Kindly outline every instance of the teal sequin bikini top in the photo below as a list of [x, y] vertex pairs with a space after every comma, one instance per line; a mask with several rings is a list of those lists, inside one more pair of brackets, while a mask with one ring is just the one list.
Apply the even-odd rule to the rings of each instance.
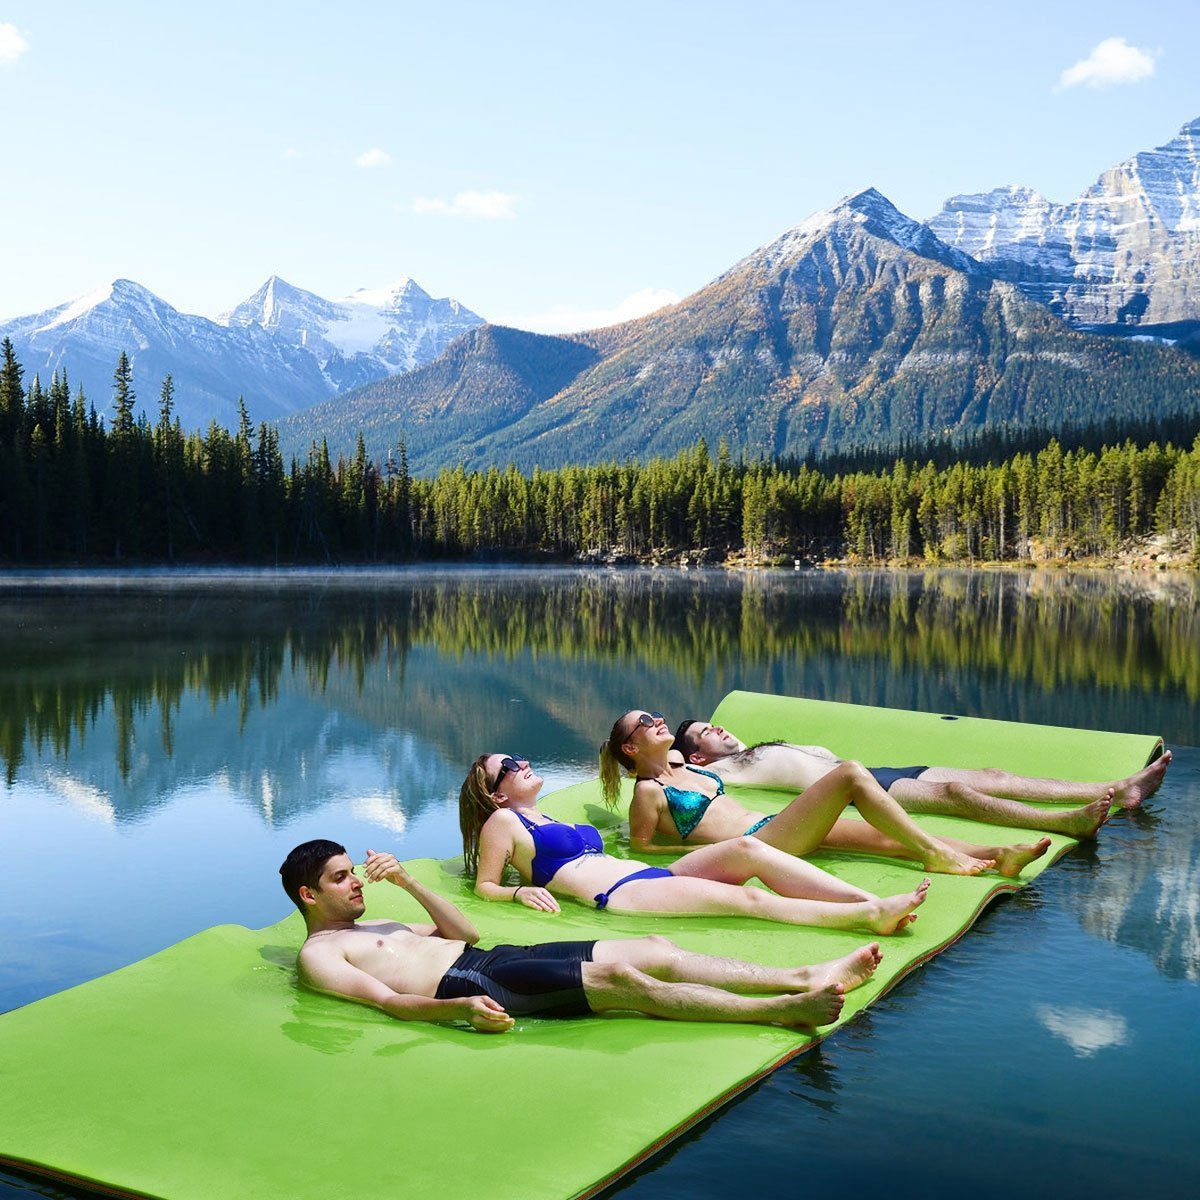
[[[639, 777], [639, 781], [659, 783], [665, 794], [669, 812], [677, 828], [681, 840], [686, 840], [703, 818], [709, 806], [716, 797], [711, 797], [702, 792], [678, 788], [661, 783], [657, 780]], [[723, 780], [714, 773], [686, 763], [687, 770], [709, 777], [718, 784], [717, 797], [724, 794]]]

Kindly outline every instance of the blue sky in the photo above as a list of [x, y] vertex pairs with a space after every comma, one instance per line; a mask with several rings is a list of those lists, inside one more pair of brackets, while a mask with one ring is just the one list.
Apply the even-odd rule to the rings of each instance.
[[271, 273], [330, 298], [409, 275], [434, 295], [452, 295], [489, 319], [540, 329], [584, 328], [646, 305], [646, 296], [685, 295], [813, 212], [872, 185], [913, 217], [928, 218], [949, 195], [1020, 182], [1059, 202], [1072, 199], [1110, 165], [1165, 142], [1200, 113], [1200, 5], [1190, 2], [889, 3], [562, 3], [246, 3], [0, 1], [0, 99], [5, 165], [0, 195], [0, 319], [41, 310], [123, 276], [137, 280], [183, 311], [213, 316], [251, 294]]

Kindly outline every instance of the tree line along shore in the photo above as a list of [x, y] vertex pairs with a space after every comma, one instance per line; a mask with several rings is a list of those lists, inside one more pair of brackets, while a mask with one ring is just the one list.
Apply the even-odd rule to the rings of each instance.
[[1054, 560], [1116, 561], [1152, 539], [1162, 562], [1194, 567], [1200, 563], [1200, 432], [1189, 446], [1128, 439], [1094, 448], [1065, 448], [1059, 440], [980, 463], [901, 458], [872, 470], [734, 458], [722, 441], [714, 456], [704, 438], [672, 458], [549, 469], [446, 469], [430, 479], [410, 475], [403, 439], [382, 465], [367, 458], [360, 435], [355, 455], [333, 461], [324, 442], [285, 466], [273, 425], [252, 426], [244, 404], [236, 431], [212, 424], [204, 434], [184, 432], [174, 412], [172, 379], [162, 380], [157, 423], [136, 416], [131, 366], [123, 353], [114, 374], [112, 413], [106, 422], [60, 372], [45, 389], [37, 377], [28, 385], [6, 338], [0, 362], [0, 562], [26, 565], [169, 562], [254, 564], [399, 562], [484, 556], [539, 560], [720, 562], [1009, 563]]

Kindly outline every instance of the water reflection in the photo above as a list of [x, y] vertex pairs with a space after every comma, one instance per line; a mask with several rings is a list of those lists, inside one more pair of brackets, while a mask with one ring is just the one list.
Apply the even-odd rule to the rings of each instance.
[[[710, 686], [722, 693], [739, 677], [769, 690], [947, 711], [977, 712], [987, 692], [989, 715], [1029, 721], [1053, 711], [1056, 723], [1158, 730], [1171, 741], [1200, 742], [1191, 703], [1200, 698], [1200, 611], [1195, 578], [1041, 573], [681, 574], [587, 572], [397, 575], [359, 591], [255, 580], [234, 590], [173, 580], [170, 588], [34, 591], [10, 585], [0, 595], [0, 750], [10, 783], [27, 754], [64, 763], [88, 741], [107, 740], [113, 769], [105, 779], [89, 778], [122, 811], [112, 783], [119, 778], [142, 798], [163, 793], [163, 762], [190, 764], [212, 747], [235, 777], [267, 771], [273, 795], [331, 755], [353, 755], [402, 714], [417, 742], [378, 747], [381, 757], [398, 765], [432, 745], [451, 751], [456, 763], [478, 751], [456, 735], [471, 727], [465, 708], [499, 685], [570, 731], [596, 706], [598, 687], [625, 668], [653, 672], [668, 700]], [[270, 726], [251, 727], [252, 713], [271, 711]], [[594, 731], [612, 722], [605, 702]]]
[[1069, 1045], [1078, 1057], [1089, 1058], [1105, 1048], [1125, 1046], [1130, 1038], [1128, 1021], [1120, 1014], [1107, 1010], [1035, 1005], [1034, 1010], [1036, 1017], [1048, 1031]]

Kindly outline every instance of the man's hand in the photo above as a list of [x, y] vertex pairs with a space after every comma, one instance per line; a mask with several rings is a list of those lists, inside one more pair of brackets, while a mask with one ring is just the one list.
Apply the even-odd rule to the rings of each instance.
[[392, 854], [368, 849], [364, 865], [364, 878], [370, 882], [377, 882], [387, 879], [401, 887], [407, 888], [415, 881], [407, 870]]
[[462, 1002], [465, 1008], [460, 1018], [468, 1021], [475, 1031], [486, 1033], [501, 1033], [509, 1031], [515, 1023], [498, 1002], [485, 994], [466, 998]]
[[556, 899], [546, 888], [522, 885], [514, 898], [516, 902], [525, 906], [535, 909], [553, 913], [561, 911], [560, 906]]

